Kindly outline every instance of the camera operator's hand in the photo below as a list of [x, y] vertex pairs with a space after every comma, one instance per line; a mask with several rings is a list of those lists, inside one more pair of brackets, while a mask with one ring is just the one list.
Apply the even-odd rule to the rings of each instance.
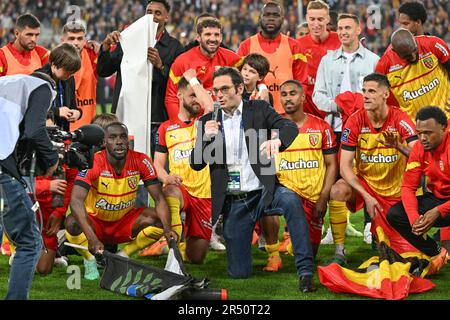
[[53, 236], [56, 235], [60, 228], [62, 220], [62, 217], [55, 216], [54, 214], [50, 214], [46, 225], [44, 230], [46, 230], [46, 234], [49, 236]]
[[67, 183], [65, 180], [59, 179], [55, 179], [50, 182], [50, 186], [49, 190], [53, 193], [64, 195], [66, 191], [67, 187]]
[[56, 170], [58, 166], [59, 159], [58, 162], [57, 162], [52, 166], [48, 168], [44, 175], [44, 176], [49, 177], [47, 176], [52, 176], [53, 174]]

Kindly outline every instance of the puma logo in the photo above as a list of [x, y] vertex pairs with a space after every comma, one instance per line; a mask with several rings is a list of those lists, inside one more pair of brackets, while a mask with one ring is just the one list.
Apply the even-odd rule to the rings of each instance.
[[107, 190], [109, 183], [107, 185], [106, 183], [102, 181], [101, 183]]
[[360, 139], [366, 143], [367, 145], [367, 139], [361, 137]]
[[276, 66], [274, 70], [269, 70], [268, 73], [271, 73], [275, 79], [277, 79], [276, 74], [275, 75], [277, 68], [278, 70], [278, 66]]

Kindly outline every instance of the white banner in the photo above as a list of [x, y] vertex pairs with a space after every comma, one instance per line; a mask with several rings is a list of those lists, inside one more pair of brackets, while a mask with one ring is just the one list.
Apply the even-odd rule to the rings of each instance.
[[151, 107], [152, 76], [153, 66], [147, 59], [147, 49], [156, 45], [156, 33], [158, 24], [153, 22], [153, 15], [147, 14], [122, 31], [120, 41], [123, 51], [123, 56], [121, 64], [122, 86], [120, 94], [116, 113], [118, 117], [129, 129], [129, 135], [134, 136], [134, 150], [150, 155]]

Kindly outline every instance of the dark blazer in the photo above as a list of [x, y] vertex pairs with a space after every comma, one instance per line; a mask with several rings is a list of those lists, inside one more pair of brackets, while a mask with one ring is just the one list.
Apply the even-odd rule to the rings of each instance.
[[[184, 52], [183, 47], [179, 41], [169, 35], [166, 30], [161, 38], [156, 44], [155, 47], [158, 51], [164, 66], [163, 71], [153, 68], [152, 89], [152, 122], [165, 122], [168, 118], [164, 100], [165, 99], [166, 89], [170, 69], [173, 62], [177, 56]], [[96, 69], [99, 77], [108, 77], [117, 72], [116, 78], [116, 82], [113, 94], [112, 107], [112, 113], [116, 113], [118, 100], [122, 84], [120, 66], [123, 55], [123, 51], [119, 42], [113, 52], [109, 51], [104, 52], [101, 48]]]
[[[261, 156], [259, 149], [260, 145], [265, 141], [270, 139], [271, 133], [270, 129], [279, 129], [279, 137], [282, 143], [279, 151], [284, 151], [295, 139], [298, 134], [298, 129], [296, 124], [291, 121], [280, 116], [267, 102], [260, 100], [256, 100], [250, 101], [244, 100], [242, 114], [244, 131], [247, 133], [249, 129], [262, 130], [262, 134], [255, 135], [258, 142], [250, 144], [248, 135], [246, 133], [246, 146], [250, 159], [253, 157], [257, 160], [250, 163], [254, 172], [264, 187], [262, 198], [266, 207], [272, 202], [276, 179], [273, 160], [269, 161], [265, 155]], [[212, 118], [213, 113], [208, 113], [200, 118], [198, 128], [195, 147], [190, 156], [190, 166], [195, 170], [199, 171], [209, 163], [211, 179], [212, 215], [212, 223], [215, 224], [222, 210], [226, 195], [228, 172], [226, 162], [226, 152], [223, 138], [223, 134], [216, 137], [211, 141], [203, 141], [204, 129], [205, 123]], [[222, 120], [222, 110], [218, 111], [218, 119]], [[207, 157], [212, 149], [212, 154], [216, 161]], [[250, 146], [255, 150], [250, 150]]]

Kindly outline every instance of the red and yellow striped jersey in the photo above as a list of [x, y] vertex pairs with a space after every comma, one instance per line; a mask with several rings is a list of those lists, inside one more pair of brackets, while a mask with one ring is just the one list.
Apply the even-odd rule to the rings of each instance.
[[156, 152], [167, 153], [169, 161], [169, 171], [180, 176], [183, 180], [183, 184], [188, 193], [193, 196], [199, 198], [211, 198], [209, 165], [200, 171], [196, 171], [191, 168], [189, 162], [190, 153], [194, 149], [197, 127], [193, 121], [187, 124], [182, 121], [177, 117], [177, 119], [172, 119], [162, 123], [158, 131], [158, 137], [157, 141]]
[[410, 118], [414, 120], [417, 112], [421, 107], [429, 105], [437, 106], [441, 108], [445, 111], [448, 118], [450, 117], [450, 84], [448, 72], [443, 65], [450, 59], [450, 51], [446, 43], [438, 37], [430, 36], [417, 36], [415, 38], [418, 48], [419, 59], [417, 63], [410, 63], [402, 59], [389, 47], [379, 61], [375, 71], [387, 75], [391, 85], [391, 91], [398, 103], [401, 109], [407, 113]]
[[297, 193], [303, 198], [315, 202], [319, 199], [325, 178], [326, 170], [326, 166], [324, 160], [324, 154], [336, 153], [336, 140], [333, 132], [329, 124], [321, 118], [308, 114], [308, 117], [303, 125], [299, 130], [297, 137], [287, 150], [279, 153], [275, 160], [278, 180], [281, 184]]
[[118, 221], [135, 207], [136, 200], [139, 181], [142, 180], [146, 186], [156, 183], [159, 183], [156, 171], [150, 158], [144, 154], [136, 151], [129, 150], [126, 157], [126, 163], [120, 174], [117, 174], [107, 159], [106, 149], [95, 154], [93, 168], [79, 172], [74, 184], [84, 187], [89, 190], [85, 203], [87, 213], [100, 220], [107, 221]]
[[374, 128], [368, 117], [365, 109], [359, 110], [349, 117], [342, 134], [341, 142], [343, 150], [355, 151], [356, 174], [365, 180], [370, 188], [379, 195], [384, 197], [397, 198], [401, 196], [401, 187], [403, 174], [405, 170], [407, 158], [396, 149], [391, 147], [387, 147], [375, 140], [378, 138], [384, 140], [382, 132], [387, 131], [396, 133], [405, 144], [417, 139], [414, 125], [412, 121], [406, 113], [395, 107], [390, 106], [388, 116], [382, 127], [378, 129]]

